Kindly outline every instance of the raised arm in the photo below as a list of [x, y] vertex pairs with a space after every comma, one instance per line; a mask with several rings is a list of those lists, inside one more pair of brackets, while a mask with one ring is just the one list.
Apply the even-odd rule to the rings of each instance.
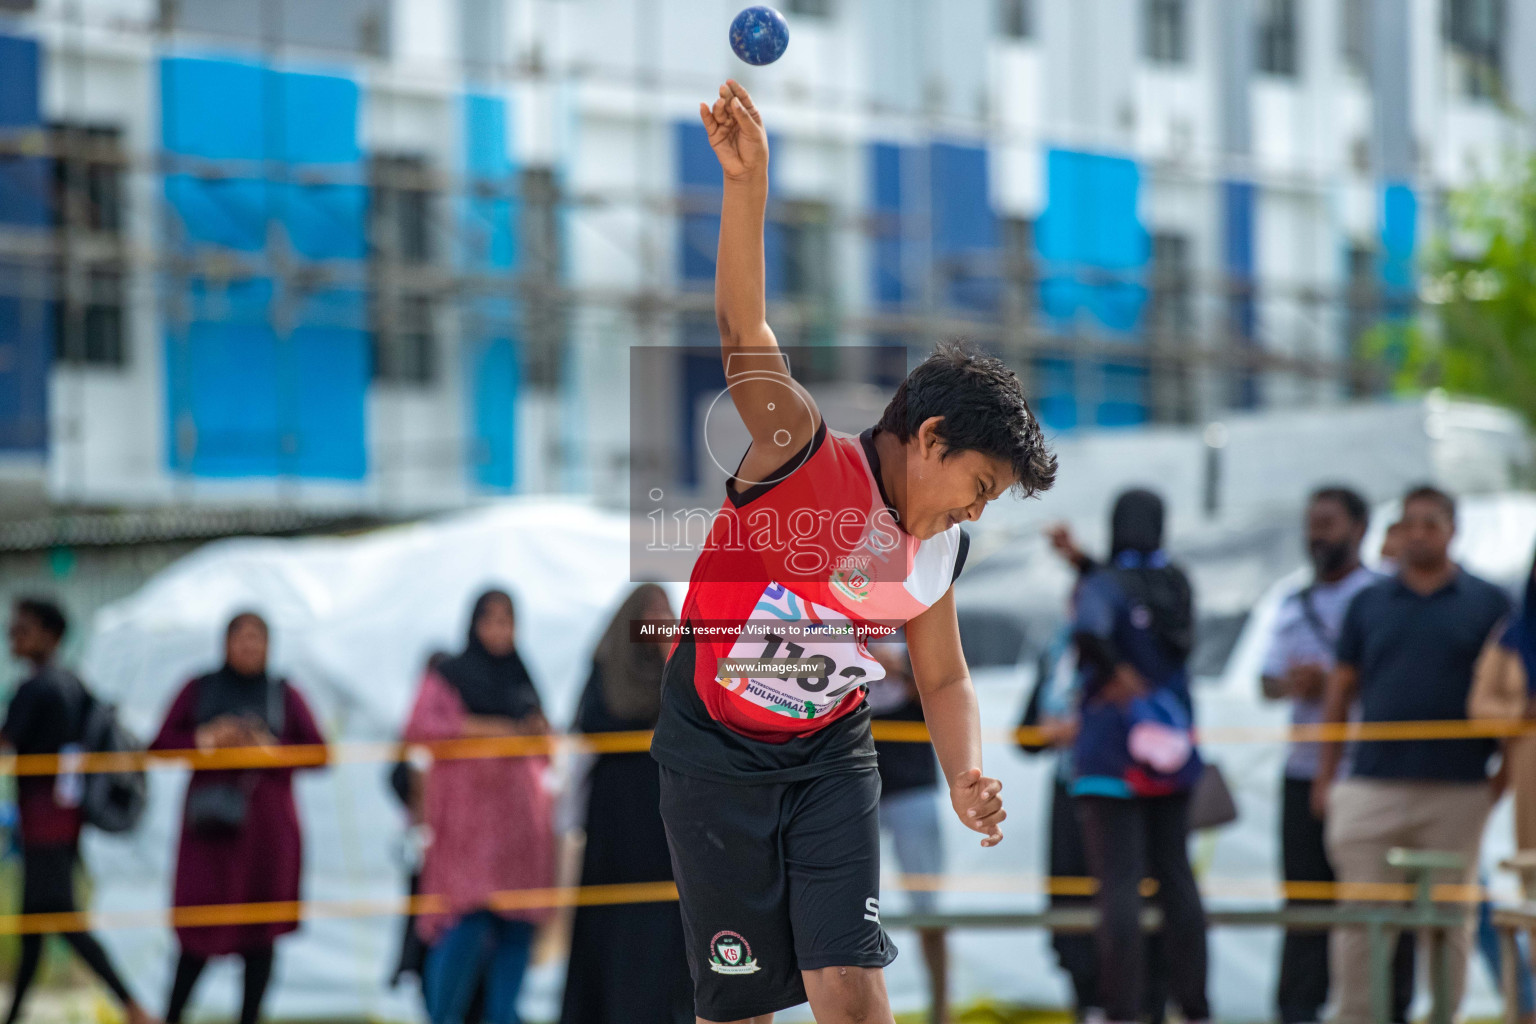
[[727, 384], [736, 407], [753, 441], [737, 477], [748, 485], [771, 473], [812, 440], [822, 420], [813, 399], [794, 379], [766, 319], [764, 227], [768, 187], [768, 139], [760, 115], [746, 90], [733, 80], [723, 84], [713, 105], [700, 103], [700, 115], [725, 176], [716, 269], [716, 312]]

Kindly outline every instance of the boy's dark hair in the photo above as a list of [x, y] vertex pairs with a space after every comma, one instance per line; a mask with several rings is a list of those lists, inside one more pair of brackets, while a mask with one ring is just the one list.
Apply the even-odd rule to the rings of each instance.
[[1402, 503], [1405, 509], [1410, 502], [1419, 501], [1429, 501], [1439, 504], [1454, 523], [1456, 516], [1456, 501], [1450, 494], [1432, 485], [1423, 484], [1411, 488], [1404, 496]]
[[29, 617], [47, 633], [57, 641], [62, 639], [68, 627], [67, 618], [59, 604], [52, 600], [40, 597], [21, 597], [14, 602], [15, 613]]
[[1352, 521], [1358, 525], [1365, 527], [1369, 525], [1369, 510], [1367, 502], [1357, 491], [1349, 487], [1340, 485], [1329, 485], [1314, 490], [1309, 499], [1309, 506], [1321, 501], [1332, 501], [1338, 504]]
[[1024, 498], [1051, 488], [1058, 464], [1026, 399], [1019, 378], [999, 359], [981, 354], [961, 340], [945, 340], [903, 380], [876, 427], [906, 443], [931, 416], [944, 417], [937, 430], [945, 445], [944, 459], [953, 452], [974, 450], [1009, 463], [1016, 477], [1015, 488]]

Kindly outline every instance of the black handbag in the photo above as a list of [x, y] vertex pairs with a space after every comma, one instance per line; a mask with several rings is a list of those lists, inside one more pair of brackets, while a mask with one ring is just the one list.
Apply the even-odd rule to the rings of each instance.
[[1221, 770], [1213, 763], [1207, 762], [1191, 794], [1189, 809], [1189, 828], [1193, 831], [1221, 827], [1236, 821], [1239, 815], [1235, 800]]
[[[250, 799], [258, 778], [257, 769], [237, 772], [232, 779], [204, 783], [189, 791], [184, 811], [185, 829], [197, 835], [215, 837], [231, 837], [242, 830], [248, 816]], [[279, 680], [269, 683], [264, 720], [269, 730], [280, 737], [284, 728], [283, 701], [284, 681]]]
[[185, 811], [186, 830], [204, 836], [232, 836], [243, 828], [248, 814], [250, 794], [254, 784], [250, 773], [243, 773], [239, 782], [213, 782], [198, 786], [188, 794]]

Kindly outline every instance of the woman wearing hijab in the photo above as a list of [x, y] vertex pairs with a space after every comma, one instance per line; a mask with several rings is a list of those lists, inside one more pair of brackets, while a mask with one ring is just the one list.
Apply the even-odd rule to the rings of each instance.
[[1138, 1020], [1142, 1010], [1147, 965], [1141, 923], [1140, 881], [1148, 875], [1158, 880], [1169, 994], [1191, 1024], [1208, 1020], [1206, 921], [1187, 850], [1190, 794], [1203, 766], [1189, 739], [1193, 714], [1186, 666], [1193, 639], [1193, 601], [1188, 579], [1163, 553], [1163, 502], [1149, 490], [1130, 490], [1118, 497], [1112, 514], [1110, 563], [1087, 574], [1079, 584], [1072, 628], [1081, 680], [1072, 792], [1077, 803], [1090, 867], [1098, 885], [1094, 903], [1101, 914], [1097, 934], [1099, 1004], [1110, 1024]]
[[[297, 901], [300, 897], [301, 829], [292, 789], [293, 767], [195, 771], [187, 786], [174, 889], [176, 907]], [[268, 626], [258, 614], [243, 611], [228, 623], [223, 667], [189, 682], [176, 697], [150, 750], [175, 751], [286, 745], [323, 746], [324, 740], [304, 699], [290, 683], [267, 674]], [[166, 1024], [179, 1024], [194, 987], [209, 958], [237, 954], [245, 961], [240, 1024], [255, 1024], [271, 976], [276, 938], [299, 927], [296, 920], [260, 923], [177, 927], [180, 950], [166, 1013]]]
[[[691, 981], [687, 969], [681, 918], [675, 901], [578, 907], [575, 916], [560, 1024], [625, 1024], [642, 1021], [658, 1024], [688, 1024], [694, 1020]], [[646, 750], [632, 752], [599, 754], [592, 766], [585, 820], [586, 841], [581, 877], [582, 886], [669, 882], [674, 878], [659, 807], [659, 770]], [[653, 729], [659, 714], [662, 672], [670, 642], [632, 641], [631, 622], [671, 622], [675, 617], [664, 590], [655, 584], [643, 584], [628, 594], [599, 641], [577, 715], [576, 730], [582, 733], [645, 731]]]
[[[549, 915], [547, 906], [519, 906], [515, 890], [546, 889], [554, 883], [551, 805], [543, 783], [546, 755], [442, 759], [431, 764], [422, 787], [422, 815], [430, 835], [421, 870], [421, 895], [439, 902], [442, 910], [417, 917], [417, 931], [429, 946], [424, 977], [428, 1013], [434, 1024], [461, 1024], [483, 975], [485, 983], [485, 1019], [492, 1024], [518, 1024], [516, 1006], [537, 925]], [[537, 692], [517, 651], [514, 606], [507, 592], [490, 589], [475, 601], [465, 651], [426, 673], [405, 732], [407, 743], [424, 744], [462, 739], [540, 735], [548, 733]]]

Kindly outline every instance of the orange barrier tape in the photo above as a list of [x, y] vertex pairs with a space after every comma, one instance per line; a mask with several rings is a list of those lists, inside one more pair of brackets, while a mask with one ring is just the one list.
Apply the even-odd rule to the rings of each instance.
[[[297, 901], [189, 906], [161, 910], [0, 915], [0, 935], [70, 932], [93, 928], [103, 930], [168, 926], [175, 927], [221, 926], [295, 922], [307, 919], [398, 916], [408, 913], [420, 915], [443, 913], [446, 909], [440, 896], [420, 895], [387, 900]], [[661, 882], [503, 891], [493, 894], [488, 902], [489, 908], [501, 911], [675, 901], [678, 897], [674, 883]]]
[[[297, 922], [307, 920], [434, 914], [446, 910], [440, 896], [422, 895], [381, 900], [299, 901], [188, 906], [153, 910], [0, 915], [0, 935], [42, 934], [88, 930], [123, 930], [169, 926], [178, 928]], [[499, 891], [490, 897], [488, 907], [501, 911], [676, 901], [678, 897], [675, 883], [658, 882]], [[1211, 880], [1201, 887], [1206, 898], [1237, 897], [1263, 899], [1284, 898], [1313, 901], [1401, 902], [1415, 897], [1414, 887], [1395, 883], [1283, 883], [1230, 879]], [[903, 890], [1091, 896], [1097, 888], [1094, 879], [1083, 877], [1030, 878], [978, 875], [948, 877], [940, 875], [902, 875], [898, 879]], [[1436, 885], [1433, 899], [1443, 903], [1478, 903], [1487, 895], [1479, 885]], [[1155, 895], [1157, 886], [1150, 878], [1142, 883], [1143, 896]]]
[[[54, 754], [17, 755], [0, 768], [0, 775], [51, 775], [66, 771], [89, 773], [186, 766], [200, 770], [256, 768], [295, 768], [348, 763], [380, 763], [400, 760], [408, 750], [421, 750], [437, 761], [553, 755], [558, 752], [623, 753], [648, 751], [651, 733], [646, 731], [606, 733], [464, 738], [424, 743], [350, 741], [323, 746], [306, 745], [70, 755], [68, 759]], [[1270, 743], [1432, 740], [1512, 737], [1536, 734], [1536, 721], [1484, 720], [1367, 723], [1336, 723], [1275, 727], [1230, 726], [1199, 729], [1198, 740], [1203, 745], [1240, 745]], [[930, 735], [924, 722], [873, 722], [874, 739], [891, 742], [929, 742]], [[996, 744], [1048, 745], [1050, 736], [1040, 728], [988, 731], [983, 740]]]

